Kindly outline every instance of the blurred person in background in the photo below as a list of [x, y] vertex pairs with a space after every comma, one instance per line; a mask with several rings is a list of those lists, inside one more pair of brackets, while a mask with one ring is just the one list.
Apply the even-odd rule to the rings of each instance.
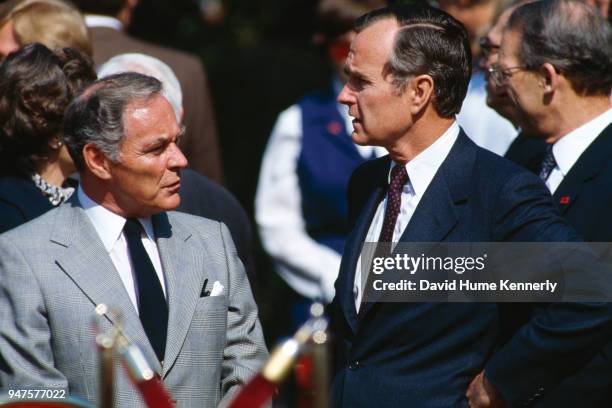
[[85, 15], [86, 23], [89, 28], [93, 46], [93, 59], [98, 66], [116, 55], [126, 53], [140, 53], [153, 56], [163, 61], [170, 66], [178, 78], [182, 88], [185, 112], [183, 117], [186, 133], [180, 144], [181, 149], [189, 161], [189, 167], [219, 183], [223, 181], [222, 166], [212, 102], [204, 69], [199, 59], [194, 55], [148, 43], [129, 36], [126, 32], [130, 24], [133, 12], [139, 0], [75, 0], [74, 2]]
[[487, 106], [486, 100], [487, 98], [485, 72], [478, 67], [478, 58], [480, 51], [479, 40], [491, 26], [497, 7], [502, 0], [441, 0], [433, 4], [463, 23], [467, 29], [472, 53], [472, 60], [474, 65], [467, 95], [457, 118], [459, 124], [476, 144], [500, 155], [504, 154], [517, 133], [512, 123]]
[[478, 55], [480, 46], [478, 41], [490, 26], [500, 2], [499, 0], [437, 0], [432, 4], [451, 15], [458, 20], [462, 22], [468, 32], [468, 38], [474, 60]]
[[224, 22], [226, 15], [225, 5], [223, 4], [221, 0], [199, 0], [199, 5], [202, 18], [206, 23], [212, 26], [216, 26], [221, 24]]
[[72, 4], [61, 0], [10, 0], [0, 5], [0, 57], [5, 57], [11, 52], [15, 51], [24, 45], [36, 42], [40, 43], [52, 50], [69, 47], [76, 49], [88, 56], [92, 57], [92, 48], [83, 16]]
[[586, 0], [585, 2], [590, 5], [596, 8], [600, 13], [602, 17], [609, 20], [610, 18], [610, 0]]
[[[192, 169], [182, 169], [181, 174], [181, 185], [179, 191], [181, 201], [177, 210], [183, 212], [204, 217], [225, 223], [229, 229], [241, 260], [244, 264], [247, 275], [256, 299], [258, 286], [252, 252], [252, 231], [250, 221], [245, 211], [231, 192]], [[182, 94], [181, 87], [177, 77], [169, 66], [157, 58], [143, 54], [132, 53], [118, 55], [103, 63], [98, 69], [98, 76], [102, 78], [115, 74], [126, 72], [135, 72], [154, 77], [162, 83], [164, 95], [172, 106], [179, 124], [183, 115]]]
[[[538, 171], [540, 163], [544, 156], [547, 145], [540, 139], [526, 136], [519, 127], [516, 108], [513, 101], [508, 95], [504, 87], [497, 86], [491, 79], [489, 70], [498, 60], [498, 56], [503, 30], [511, 14], [518, 6], [530, 2], [530, 0], [517, 0], [501, 2], [493, 27], [480, 39], [480, 68], [484, 71], [486, 79], [486, 103], [500, 115], [509, 120], [517, 130], [518, 133], [503, 156], [517, 163], [534, 172]], [[525, 161], [524, 157], [530, 157], [529, 161]]]
[[65, 184], [69, 175], [76, 170], [63, 142], [62, 133], [64, 113], [75, 95], [85, 86], [97, 78], [91, 62], [77, 50], [68, 48], [52, 52], [42, 44], [31, 44], [9, 55], [0, 66], [0, 175], [0, 232], [4, 232], [37, 217], [67, 200], [75, 189]]
[[[612, 28], [597, 10], [583, 2], [568, 0], [542, 0], [520, 6], [513, 11], [503, 32], [498, 63], [492, 66], [490, 72], [491, 80], [504, 90], [516, 110], [514, 116], [517, 123], [527, 136], [538, 139], [546, 144], [545, 153], [535, 170], [550, 191], [562, 215], [587, 242], [612, 242], [612, 141], [612, 108], [609, 97], [612, 87]], [[612, 341], [582, 367], [554, 388], [542, 384], [543, 389], [533, 402], [536, 407], [612, 407]], [[536, 161], [531, 157], [538, 153], [533, 151], [521, 158], [530, 166]]]
[[264, 248], [274, 260], [276, 271], [294, 291], [294, 323], [298, 323], [306, 314], [306, 304], [315, 299], [328, 303], [332, 300], [345, 239], [348, 232], [347, 185], [351, 173], [360, 163], [383, 154], [384, 150], [369, 146], [357, 146], [350, 137], [351, 121], [347, 107], [339, 104], [336, 99], [347, 79], [343, 71], [353, 34], [353, 26], [355, 19], [366, 12], [385, 5], [384, 1], [334, 0], [321, 0], [317, 7], [318, 28], [314, 40], [325, 47], [335, 71], [327, 87], [305, 97], [279, 114], [263, 157], [255, 203], [255, 216]]

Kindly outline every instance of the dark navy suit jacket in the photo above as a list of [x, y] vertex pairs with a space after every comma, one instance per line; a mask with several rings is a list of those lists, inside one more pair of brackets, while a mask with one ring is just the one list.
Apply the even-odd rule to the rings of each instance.
[[26, 178], [8, 176], [0, 177], [0, 233], [5, 232], [39, 216], [48, 211], [54, 207], [35, 185], [32, 181]]
[[[580, 156], [554, 193], [553, 198], [560, 210], [562, 215], [580, 234], [586, 241], [597, 242], [612, 242], [612, 125], [609, 125]], [[555, 408], [562, 407], [612, 407], [612, 343], [609, 343], [588, 365], [563, 382], [540, 402], [537, 407]], [[537, 173], [542, 158], [537, 149], [531, 149], [515, 158], [516, 162]], [[536, 142], [531, 142], [533, 147]], [[534, 163], [539, 163], [534, 168]]]
[[[376, 208], [385, 195], [390, 159], [385, 157], [364, 164], [355, 171], [349, 185], [349, 214], [354, 227], [347, 241], [336, 286], [336, 296], [330, 308], [336, 337], [336, 372], [332, 387], [333, 406], [350, 407], [467, 407], [465, 393], [471, 380], [482, 370], [509, 403], [518, 406], [531, 403], [592, 357], [603, 344], [610, 331], [611, 312], [607, 304], [556, 304], [520, 330], [499, 350], [500, 321], [498, 305], [488, 303], [386, 303], [362, 304], [359, 316], [354, 306], [353, 285], [357, 260]], [[462, 132], [427, 189], [401, 238], [402, 242], [574, 241], [580, 239], [560, 216], [546, 188], [538, 178], [508, 161], [477, 146]]]
[[521, 132], [513, 141], [504, 155], [505, 158], [516, 163], [533, 172], [538, 174], [546, 152], [547, 145], [544, 140], [527, 136]]

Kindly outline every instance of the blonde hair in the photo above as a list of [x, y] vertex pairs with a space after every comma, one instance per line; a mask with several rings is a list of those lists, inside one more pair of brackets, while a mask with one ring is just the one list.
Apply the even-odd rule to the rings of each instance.
[[0, 27], [9, 22], [13, 23], [13, 33], [17, 42], [22, 46], [31, 43], [39, 42], [51, 49], [70, 47], [75, 48], [87, 55], [92, 57], [92, 46], [84, 19], [80, 12], [72, 5], [62, 0], [16, 0], [5, 3], [0, 13]]

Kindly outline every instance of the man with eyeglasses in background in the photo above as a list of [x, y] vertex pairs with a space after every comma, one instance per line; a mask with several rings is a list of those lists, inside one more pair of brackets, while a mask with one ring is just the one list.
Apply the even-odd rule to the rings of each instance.
[[479, 38], [483, 34], [489, 29], [496, 15], [505, 8], [502, 4], [509, 4], [509, 0], [468, 0], [464, 1], [448, 0], [430, 1], [431, 5], [446, 12], [461, 22], [466, 28], [472, 53], [472, 73], [467, 93], [457, 117], [457, 122], [471, 139], [480, 146], [502, 156], [515, 138], [517, 133], [512, 122], [487, 105], [486, 70], [479, 62], [479, 55], [487, 50], [481, 48]]
[[[562, 214], [586, 241], [601, 242], [612, 241], [612, 121], [612, 111], [609, 97], [612, 86], [612, 28], [596, 9], [585, 3], [572, 0], [544, 0], [522, 5], [513, 12], [503, 31], [498, 63], [489, 67], [490, 88], [500, 90], [491, 96], [505, 95], [512, 103], [508, 110], [525, 135], [544, 141], [546, 145], [544, 157], [534, 161], [535, 152], [520, 159], [528, 167], [539, 161], [537, 168], [532, 168], [549, 189]], [[612, 407], [612, 341], [582, 368], [541, 399], [536, 407]]]
[[[516, 129], [517, 134], [505, 153], [504, 157], [521, 165], [534, 172], [538, 170], [546, 149], [546, 144], [542, 139], [528, 137], [519, 127], [516, 108], [503, 86], [497, 86], [491, 78], [489, 71], [497, 63], [503, 30], [514, 10], [521, 5], [529, 3], [534, 0], [520, 0], [507, 3], [505, 9], [501, 5], [501, 10], [487, 34], [481, 38], [479, 43], [481, 53], [479, 61], [481, 69], [486, 73], [486, 103], [500, 115], [510, 121]], [[530, 158], [529, 164], [522, 160], [526, 157]]]

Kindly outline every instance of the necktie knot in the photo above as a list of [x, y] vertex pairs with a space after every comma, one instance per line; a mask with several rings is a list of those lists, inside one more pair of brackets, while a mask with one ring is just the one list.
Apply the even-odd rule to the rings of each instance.
[[543, 181], [546, 181], [550, 175], [552, 171], [557, 165], [553, 152], [553, 145], [551, 144], [547, 146], [546, 153], [542, 162], [540, 171], [539, 176]]
[[140, 237], [141, 234], [143, 230], [142, 224], [135, 218], [127, 218], [124, 227], [124, 231], [130, 238], [135, 236]]

